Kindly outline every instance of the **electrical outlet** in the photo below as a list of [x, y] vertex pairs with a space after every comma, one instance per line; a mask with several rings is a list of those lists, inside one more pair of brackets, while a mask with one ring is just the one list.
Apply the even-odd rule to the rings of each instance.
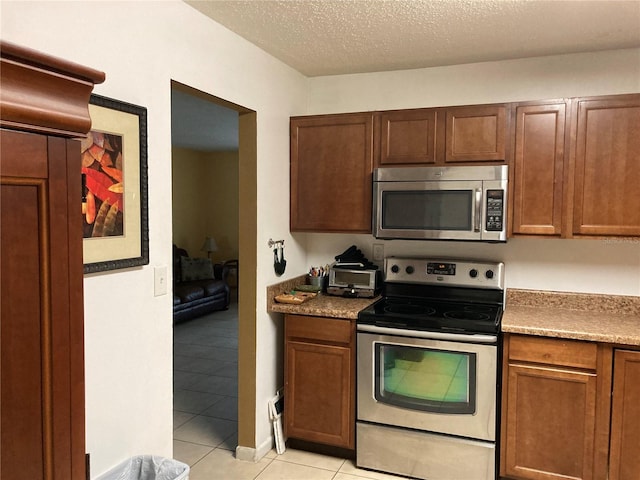
[[384, 244], [373, 244], [373, 257], [374, 261], [380, 261], [384, 260]]
[[155, 266], [154, 269], [154, 296], [161, 296], [167, 294], [167, 266]]

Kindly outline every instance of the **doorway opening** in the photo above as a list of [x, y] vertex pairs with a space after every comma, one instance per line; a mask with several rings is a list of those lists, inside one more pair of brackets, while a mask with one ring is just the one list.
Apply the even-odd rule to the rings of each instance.
[[[217, 448], [236, 450], [237, 446], [255, 448], [255, 344], [256, 252], [256, 112], [172, 80], [172, 190], [173, 242], [195, 257], [209, 257], [214, 264], [224, 264], [230, 273], [231, 303], [228, 310], [214, 312], [174, 326], [174, 456], [196, 462]], [[214, 137], [208, 145], [199, 130], [207, 124], [207, 134]], [[219, 431], [208, 438], [199, 437], [203, 431]]]

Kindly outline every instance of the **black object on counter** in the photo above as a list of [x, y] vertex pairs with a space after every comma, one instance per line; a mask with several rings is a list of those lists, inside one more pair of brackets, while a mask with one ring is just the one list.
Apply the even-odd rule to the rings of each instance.
[[333, 268], [341, 268], [361, 270], [377, 270], [378, 266], [367, 259], [362, 252], [354, 244], [341, 254], [334, 257], [337, 263], [333, 265]]

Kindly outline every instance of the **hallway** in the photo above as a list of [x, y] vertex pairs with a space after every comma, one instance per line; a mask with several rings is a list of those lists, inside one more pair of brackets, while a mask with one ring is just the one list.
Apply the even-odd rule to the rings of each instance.
[[174, 458], [191, 466], [190, 480], [300, 480], [397, 480], [403, 477], [357, 469], [352, 461], [298, 450], [289, 449], [280, 456], [273, 450], [257, 463], [238, 461], [234, 458], [237, 441], [237, 364], [238, 304], [233, 300], [228, 310], [220, 311], [189, 321], [174, 325]]

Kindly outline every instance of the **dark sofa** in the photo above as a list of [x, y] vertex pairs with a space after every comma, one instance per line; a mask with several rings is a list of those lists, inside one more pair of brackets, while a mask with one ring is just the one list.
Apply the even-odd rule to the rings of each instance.
[[229, 269], [222, 264], [213, 264], [207, 259], [196, 259], [189, 256], [186, 250], [173, 245], [173, 319], [174, 323], [191, 319], [214, 311], [227, 309], [230, 302], [230, 290], [226, 280]]

